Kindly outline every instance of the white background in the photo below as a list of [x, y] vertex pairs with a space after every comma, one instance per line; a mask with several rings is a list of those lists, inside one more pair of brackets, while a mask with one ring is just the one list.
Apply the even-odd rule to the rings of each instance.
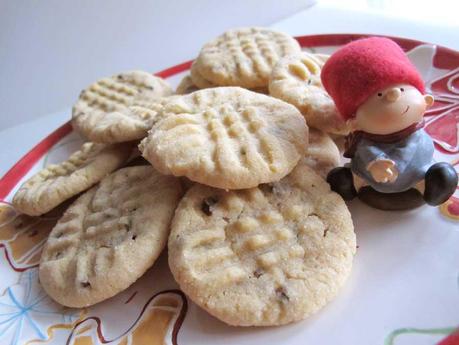
[[[36, 119], [71, 106], [80, 90], [96, 79], [120, 71], [136, 68], [154, 72], [195, 57], [203, 43], [227, 29], [233, 27], [255, 25], [267, 26], [309, 7], [316, 0], [226, 0], [222, 1], [202, 0], [95, 0], [66, 1], [62, 0], [0, 0], [0, 131], [13, 126]], [[451, 0], [321, 0], [319, 4], [276, 26], [293, 34], [353, 32], [388, 34], [414, 38], [459, 48], [459, 25], [456, 18], [459, 10], [459, 1]]]
[[201, 46], [209, 39], [232, 27], [257, 25], [266, 26], [295, 13], [311, 4], [314, 0], [239, 0], [223, 1], [201, 0], [186, 1], [168, 0], [76, 0], [72, 1], [58, 0], [0, 0], [0, 130], [71, 106], [81, 89], [96, 79], [125, 70], [140, 69], [154, 72], [195, 57]]
[[[306, 0], [277, 1], [273, 0], [243, 0], [222, 1], [196, 0], [191, 3], [183, 1], [146, 0], [129, 1], [129, 6], [120, 0], [107, 1], [103, 0], [80, 0], [76, 2], [52, 0], [0, 0], [0, 141], [0, 177], [4, 174], [16, 161], [47, 135], [70, 118], [70, 108], [80, 90], [99, 77], [131, 68], [141, 68], [151, 71], [157, 71], [194, 57], [204, 42], [229, 27], [258, 24], [271, 26], [294, 35], [329, 33], [359, 33], [382, 34], [411, 38], [442, 45], [459, 50], [459, 23], [456, 18], [459, 8], [459, 0], [406, 0], [402, 1], [386, 0], [322, 0], [314, 6], [299, 10], [310, 2]], [[143, 1], [146, 5], [140, 10], [139, 1]], [[283, 20], [275, 21], [286, 16]]]

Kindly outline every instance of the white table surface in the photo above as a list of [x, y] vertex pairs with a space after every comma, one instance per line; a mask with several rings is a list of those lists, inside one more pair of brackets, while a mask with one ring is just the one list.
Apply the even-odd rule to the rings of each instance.
[[[345, 9], [329, 5], [318, 4], [286, 19], [275, 23], [272, 27], [289, 33], [293, 35], [298, 35], [328, 33], [360, 33], [381, 34], [405, 37], [435, 43], [459, 50], [459, 40], [457, 35], [458, 29], [452, 29], [450, 25], [431, 24], [389, 16], [376, 12]], [[14, 163], [49, 133], [64, 123], [70, 118], [70, 102], [66, 110], [47, 115], [0, 132], [0, 137], [3, 143], [0, 147], [0, 177], [4, 174]], [[184, 59], [191, 59], [198, 51], [200, 46], [196, 43], [195, 47], [190, 47], [190, 54], [184, 55]], [[171, 61], [169, 65], [173, 65], [183, 61]]]

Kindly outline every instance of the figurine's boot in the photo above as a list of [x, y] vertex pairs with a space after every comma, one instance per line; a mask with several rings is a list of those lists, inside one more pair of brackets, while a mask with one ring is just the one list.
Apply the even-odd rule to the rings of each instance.
[[357, 194], [354, 184], [353, 179], [353, 175], [350, 168], [344, 167], [338, 167], [333, 169], [328, 173], [327, 177], [327, 181], [331, 188], [331, 190], [337, 193], [345, 200], [350, 200], [354, 198]]
[[426, 173], [425, 178], [425, 188], [423, 197], [426, 203], [433, 206], [439, 205], [446, 201], [456, 190], [458, 182], [458, 176], [453, 166], [445, 162], [440, 162], [431, 166]]

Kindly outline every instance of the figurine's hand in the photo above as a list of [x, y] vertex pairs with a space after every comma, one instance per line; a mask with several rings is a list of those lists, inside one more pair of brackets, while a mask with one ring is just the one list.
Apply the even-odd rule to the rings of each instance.
[[379, 183], [384, 183], [393, 182], [397, 179], [398, 175], [398, 171], [395, 165], [394, 161], [386, 159], [382, 159], [378, 160], [373, 160], [367, 167], [367, 169], [370, 173], [375, 181]]

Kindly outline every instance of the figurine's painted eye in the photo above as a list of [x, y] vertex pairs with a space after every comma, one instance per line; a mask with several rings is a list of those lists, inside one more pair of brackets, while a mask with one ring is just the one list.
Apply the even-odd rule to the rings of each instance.
[[312, 81], [310, 78], [307, 83], [309, 84], [307, 85], [311, 85]]
[[406, 90], [404, 88], [400, 88], [400, 91], [403, 92]]
[[382, 93], [378, 93], [378, 95], [377, 93], [378, 97], [382, 97]]

